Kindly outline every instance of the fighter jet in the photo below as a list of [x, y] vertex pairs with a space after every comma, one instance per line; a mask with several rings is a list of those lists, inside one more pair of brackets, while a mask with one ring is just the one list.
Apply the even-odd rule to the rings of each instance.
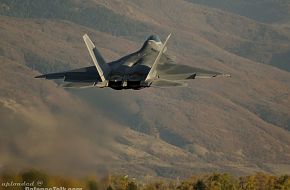
[[62, 79], [67, 83], [61, 86], [68, 88], [81, 88], [94, 87], [103, 88], [108, 87], [116, 90], [131, 89], [138, 90], [150, 87], [180, 87], [187, 86], [186, 81], [201, 78], [212, 78], [220, 76], [230, 77], [230, 75], [212, 71], [192, 67], [185, 65], [176, 64], [174, 60], [170, 56], [166, 54], [167, 46], [166, 46], [171, 34], [166, 39], [164, 44], [157, 35], [150, 35], [139, 50], [131, 54], [125, 56], [115, 61], [110, 62], [106, 62], [86, 33], [83, 38], [93, 62], [95, 66], [91, 66], [77, 69], [62, 72], [46, 74], [34, 77], [36, 78], [53, 79]]

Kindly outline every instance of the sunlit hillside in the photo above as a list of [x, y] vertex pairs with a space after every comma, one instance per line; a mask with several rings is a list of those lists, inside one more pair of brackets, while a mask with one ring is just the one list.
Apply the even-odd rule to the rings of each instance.
[[[33, 0], [11, 1], [1, 0], [0, 5], [0, 127], [0, 171], [35, 168], [47, 171], [53, 175], [76, 176], [100, 175], [114, 173], [132, 177], [174, 179], [215, 172], [221, 173], [226, 172], [234, 176], [246, 176], [261, 172], [275, 175], [290, 174], [290, 84], [289, 63], [290, 35], [285, 27], [264, 23], [222, 10], [181, 0], [131, 0], [127, 1], [107, 0], [67, 0], [63, 1]], [[82, 40], [85, 33], [89, 35], [106, 59], [110, 61], [132, 52], [141, 47], [144, 40], [149, 34], [159, 34], [163, 40], [169, 33], [173, 34], [168, 46], [168, 52], [178, 63], [231, 74], [232, 78], [218, 78], [191, 81], [189, 87], [165, 89], [151, 88], [140, 91], [117, 91], [105, 89], [66, 90], [57, 85], [61, 82], [33, 79], [41, 73], [55, 72], [92, 65], [89, 55]]]

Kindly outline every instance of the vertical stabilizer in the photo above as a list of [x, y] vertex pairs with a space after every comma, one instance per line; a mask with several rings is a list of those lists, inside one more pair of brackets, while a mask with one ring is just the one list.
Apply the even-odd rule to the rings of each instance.
[[165, 50], [166, 46], [167, 43], [171, 36], [171, 34], [169, 34], [164, 43], [162, 47], [160, 52], [159, 53], [152, 66], [145, 80], [145, 82], [147, 82], [151, 81], [155, 79], [157, 75], [156, 69], [160, 59]]
[[97, 70], [101, 78], [102, 82], [108, 80], [110, 72], [111, 72], [111, 68], [110, 67], [105, 61], [90, 39], [86, 33], [83, 37], [85, 43], [87, 47], [94, 64], [95, 64]]

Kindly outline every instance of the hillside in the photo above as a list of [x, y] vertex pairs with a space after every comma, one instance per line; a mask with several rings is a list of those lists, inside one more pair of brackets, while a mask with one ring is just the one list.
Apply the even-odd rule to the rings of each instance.
[[[143, 2], [132, 0], [127, 2], [123, 2], [111, 0], [106, 1], [102, 0], [76, 1], [68, 0], [60, 1], [54, 0], [50, 1], [44, 0], [4, 0], [1, 4], [0, 14], [10, 16], [25, 18], [40, 18], [68, 20], [72, 22], [114, 35], [121, 36], [131, 40], [139, 41], [156, 29], [156, 24], [158, 28], [168, 26], [182, 27], [183, 31], [194, 32], [218, 46], [230, 52], [254, 61], [272, 65], [285, 70], [290, 71], [289, 63], [290, 59], [290, 35], [287, 29], [282, 29], [272, 26], [260, 23], [240, 16], [217, 10], [196, 5], [198, 4], [191, 5], [185, 1], [169, 1], [165, 7], [162, 1], [155, 6], [156, 3], [149, 1]], [[248, 17], [254, 19], [251, 14], [255, 14], [259, 18], [270, 19], [280, 19], [284, 18], [285, 22], [289, 21], [289, 16], [290, 4], [283, 0], [276, 1], [270, 0], [260, 2], [242, 1], [231, 1], [225, 0], [218, 3], [210, 1], [201, 1], [193, 2], [207, 5], [211, 7], [221, 6], [223, 10], [233, 9], [232, 13], [246, 13], [252, 10]], [[172, 10], [174, 14], [169, 14]]]
[[[1, 34], [6, 40], [1, 42], [1, 47], [7, 47], [2, 51], [1, 60], [1, 77], [2, 81], [1, 92], [1, 119], [3, 123], [1, 137], [1, 170], [35, 167], [66, 175], [84, 175], [88, 173], [126, 172], [136, 175], [146, 175], [153, 176], [157, 175], [158, 167], [175, 167], [181, 163], [177, 162], [172, 166], [168, 163], [178, 157], [189, 162], [195, 163], [194, 167], [198, 167], [205, 171], [209, 170], [208, 165], [190, 153], [148, 135], [128, 129], [126, 122], [130, 120], [131, 112], [127, 113], [123, 110], [130, 109], [130, 105], [125, 102], [130, 100], [125, 97], [116, 99], [118, 95], [107, 89], [94, 95], [94, 91], [82, 92], [75, 91], [70, 93], [50, 82], [37, 80], [33, 78], [37, 73], [28, 67], [39, 68], [39, 60], [43, 60], [44, 70], [48, 65], [53, 66], [47, 70], [60, 69], [55, 63], [60, 63], [56, 60], [72, 60], [69, 67], [83, 66], [83, 62], [88, 58], [86, 51], [79, 36], [85, 31], [91, 33], [93, 37], [101, 37], [103, 45], [102, 49], [107, 57], [114, 55], [114, 51], [105, 48], [112, 45], [105, 43], [111, 40], [124, 48], [130, 48], [131, 41], [127, 43], [123, 40], [65, 22], [33, 21], [3, 17], [1, 21], [5, 26], [5, 30], [1, 30]], [[176, 169], [176, 174], [164, 173], [166, 177], [189, 174], [191, 170]], [[73, 93], [80, 93], [80, 97], [86, 99], [87, 103], [74, 96]], [[26, 60], [26, 54], [33, 54], [34, 59]], [[77, 163], [78, 167], [70, 168], [73, 163]], [[146, 156], [147, 163], [141, 164]], [[20, 46], [12, 46], [22, 41]], [[80, 49], [83, 56], [77, 55]], [[63, 31], [74, 31], [67, 34]], [[67, 41], [69, 35], [71, 41]], [[34, 147], [31, 151], [28, 147]], [[164, 152], [158, 150], [164, 148]], [[118, 120], [124, 117], [123, 121]], [[79, 59], [84, 56], [84, 60]], [[21, 161], [16, 163], [17, 159]]]
[[[55, 173], [74, 174], [78, 175], [99, 172], [124, 172], [134, 176], [156, 176], [168, 178], [185, 177], [192, 174], [216, 171], [225, 171], [240, 175], [261, 171], [273, 173], [290, 173], [290, 107], [290, 76], [288, 72], [241, 57], [228, 50], [228, 47], [236, 46], [245, 39], [255, 44], [265, 40], [275, 42], [276, 46], [269, 45], [269, 54], [273, 54], [272, 50], [284, 46], [290, 37], [283, 30], [235, 15], [209, 8], [201, 7], [185, 1], [169, 0], [156, 2], [131, 0], [126, 3], [111, 1], [88, 1], [106, 12], [101, 15], [95, 14], [98, 20], [114, 15], [120, 15], [123, 20], [132, 22], [132, 31], [117, 34], [116, 31], [127, 31], [126, 25], [121, 21], [120, 29], [112, 23], [112, 32], [64, 17], [22, 16], [12, 12], [1, 17], [0, 39], [1, 81], [1, 119], [5, 124], [0, 138], [2, 155], [0, 159], [1, 170], [12, 168], [24, 168], [32, 166], [47, 169]], [[144, 35], [151, 31], [163, 37], [170, 32], [174, 34], [169, 46], [170, 53], [176, 57], [177, 62], [232, 74], [232, 79], [197, 80], [191, 82], [189, 88], [165, 89], [146, 89], [142, 91], [119, 91], [95, 89], [79, 90], [63, 90], [51, 82], [32, 79], [39, 73], [63, 70], [90, 65], [90, 60], [80, 36], [87, 32], [107, 59], [111, 60], [139, 48]], [[238, 30], [237, 20], [245, 26], [245, 31]], [[72, 1], [85, 7], [88, 2]], [[26, 148], [34, 146], [35, 142], [40, 143], [32, 150]], [[146, 26], [144, 30], [138, 30], [139, 25]], [[255, 32], [246, 32], [248, 28], [253, 28]], [[47, 155], [58, 155], [55, 160]], [[156, 5], [161, 5], [160, 11], [156, 11]], [[14, 160], [23, 160], [16, 166]], [[25, 17], [14, 18], [10, 16]], [[243, 46], [244, 51], [249, 50]]]
[[90, 27], [97, 30], [119, 36], [120, 35], [125, 36], [129, 38], [134, 34], [135, 38], [140, 37], [140, 31], [143, 31], [143, 34], [149, 32], [147, 26], [141, 22], [137, 22], [129, 18], [116, 13], [113, 11], [106, 8], [106, 7], [97, 5], [89, 1], [88, 2], [84, 1], [76, 0], [77, 1], [69, 0], [61, 0], [63, 1], [53, 0], [49, 1], [45, 0], [24, 0], [26, 1], [18, 0], [11, 1], [9, 0], [2, 0], [1, 3], [1, 7], [0, 11], [2, 15], [24, 18], [38, 18], [55, 19], [68, 20], [76, 23], [82, 25]]
[[[141, 1], [134, 0], [124, 3], [119, 2], [117, 3], [113, 0], [105, 1], [101, 0], [96, 1], [117, 12], [147, 23], [157, 23], [158, 28], [165, 28], [161, 32], [169, 33], [174, 27], [179, 29], [175, 31], [170, 32], [180, 33], [182, 27], [182, 31], [188, 33], [183, 35], [197, 35], [202, 37], [215, 45], [232, 53], [252, 60], [259, 63], [269, 64], [284, 70], [290, 71], [289, 62], [290, 58], [289, 54], [290, 50], [289, 42], [290, 36], [289, 29], [265, 24], [240, 16], [208, 7], [201, 6], [183, 1], [177, 1], [173, 0], [165, 1], [160, 1], [157, 7], [153, 1], [139, 2]], [[165, 27], [167, 26], [172, 26], [169, 28]], [[131, 11], [136, 9], [136, 12]], [[147, 17], [142, 16], [147, 14]]]
[[232, 12], [239, 15], [245, 16], [258, 21], [260, 22], [273, 23], [278, 22], [283, 23], [281, 22], [289, 21], [290, 15], [290, 5], [289, 1], [285, 0], [262, 0], [258, 1], [244, 0], [223, 0], [216, 2], [218, 1], [202, 0], [189, 0], [187, 1], [191, 2], [208, 6], [221, 9], [227, 11]]

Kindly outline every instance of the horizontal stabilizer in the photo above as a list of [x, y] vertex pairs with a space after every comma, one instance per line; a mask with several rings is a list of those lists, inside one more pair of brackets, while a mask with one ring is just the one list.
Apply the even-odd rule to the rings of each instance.
[[73, 82], [75, 83], [68, 83], [61, 85], [61, 87], [66, 88], [89, 88], [94, 87], [94, 83], [77, 83]]

